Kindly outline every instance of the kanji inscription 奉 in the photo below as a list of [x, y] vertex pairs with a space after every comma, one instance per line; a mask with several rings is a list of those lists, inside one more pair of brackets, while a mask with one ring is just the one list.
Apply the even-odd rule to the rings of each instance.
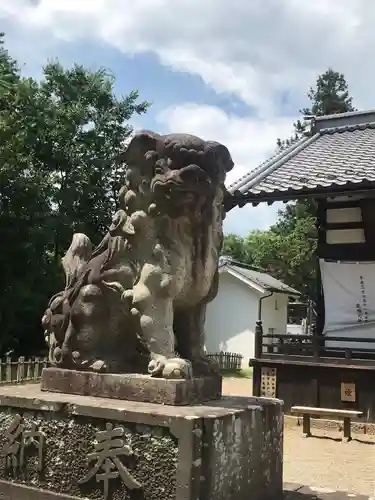
[[104, 495], [104, 500], [108, 500], [109, 488], [109, 480], [120, 477], [125, 485], [129, 489], [139, 489], [143, 487], [132, 475], [128, 469], [121, 460], [120, 457], [131, 457], [133, 452], [130, 446], [125, 444], [124, 436], [125, 432], [123, 427], [115, 427], [110, 423], [106, 423], [106, 431], [98, 431], [95, 436], [97, 441], [94, 452], [88, 455], [88, 463], [95, 462], [85, 477], [80, 480], [79, 484], [85, 483], [95, 477], [97, 482], [103, 481]]

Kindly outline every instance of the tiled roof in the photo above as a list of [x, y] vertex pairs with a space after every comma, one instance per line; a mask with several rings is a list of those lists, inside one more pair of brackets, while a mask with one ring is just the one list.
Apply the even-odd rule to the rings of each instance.
[[243, 266], [239, 263], [235, 264], [231, 263], [230, 259], [225, 258], [225, 259], [221, 266], [233, 271], [241, 275], [248, 280], [259, 286], [267, 291], [272, 291], [284, 293], [292, 295], [300, 295], [300, 293], [282, 282], [266, 273], [254, 270], [248, 267]]
[[303, 192], [307, 194], [319, 191], [325, 192], [334, 187], [367, 185], [375, 182], [375, 111], [326, 116], [313, 119], [311, 133], [247, 174], [229, 187], [229, 192], [248, 199], [255, 199], [267, 195], [294, 194]]

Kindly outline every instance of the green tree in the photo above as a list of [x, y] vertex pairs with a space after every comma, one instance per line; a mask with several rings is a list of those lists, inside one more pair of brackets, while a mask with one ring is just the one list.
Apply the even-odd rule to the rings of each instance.
[[231, 234], [225, 235], [224, 239], [223, 244], [221, 255], [227, 255], [232, 257], [232, 258], [241, 262], [246, 262], [247, 257], [245, 250], [245, 243], [244, 238], [232, 233]]
[[311, 265], [314, 255], [316, 242], [315, 231], [310, 231], [313, 226], [313, 217], [298, 218], [292, 231], [283, 231], [273, 228], [263, 231], [258, 230], [250, 232], [245, 239], [232, 234], [224, 237], [223, 255], [228, 255], [242, 262], [261, 269], [296, 289], [306, 296], [312, 296], [315, 291], [315, 268]]
[[46, 64], [42, 82], [22, 77], [16, 63], [2, 46], [0, 52], [0, 81], [11, 83], [1, 87], [0, 98], [0, 353], [12, 348], [25, 355], [43, 346], [43, 337], [40, 325], [40, 318], [51, 294], [63, 286], [59, 260], [70, 243], [73, 231], [83, 231], [96, 242], [101, 237], [114, 209], [114, 198], [123, 169], [109, 160], [122, 150], [124, 141], [133, 130], [128, 122], [135, 113], [145, 113], [150, 104], [139, 101], [138, 91], [133, 91], [128, 96], [118, 97], [114, 94], [114, 77], [105, 70], [91, 72], [78, 65], [66, 70], [57, 62]]
[[349, 94], [348, 85], [344, 75], [329, 68], [326, 72], [318, 76], [315, 87], [311, 87], [307, 95], [311, 103], [311, 108], [306, 108], [302, 110], [303, 115], [321, 116], [355, 111], [353, 104], [353, 99]]
[[[128, 121], [134, 113], [141, 114], [147, 110], [148, 102], [138, 102], [138, 91], [133, 91], [128, 95], [119, 99], [115, 96], [113, 89], [115, 78], [104, 70], [90, 72], [77, 65], [67, 71], [58, 63], [50, 63], [44, 69], [45, 78], [39, 88], [37, 97], [39, 104], [44, 110], [42, 117], [45, 123], [43, 140], [38, 149], [38, 158], [39, 168], [51, 181], [55, 235], [54, 240], [54, 254], [58, 258], [69, 242], [73, 231], [85, 232], [94, 241], [101, 238], [104, 233], [114, 206], [114, 200], [124, 168], [108, 161], [122, 150], [124, 141], [133, 130]], [[38, 135], [42, 129], [38, 126]]]
[[[310, 87], [307, 96], [311, 103], [310, 107], [303, 108], [300, 112], [303, 116], [320, 116], [355, 111], [353, 104], [353, 99], [349, 93], [348, 84], [343, 74], [330, 68], [325, 72], [318, 76], [315, 87]], [[277, 139], [277, 145], [281, 150], [289, 146], [301, 137], [306, 132], [307, 123], [302, 120], [297, 120], [294, 124], [294, 134], [288, 139], [285, 140]]]
[[10, 57], [7, 51], [3, 48], [4, 42], [4, 33], [0, 32], [0, 97], [5, 91], [10, 89], [19, 79], [19, 75], [17, 63]]
[[277, 234], [271, 231], [254, 230], [249, 233], [247, 237], [240, 237], [234, 234], [225, 235], [223, 244], [222, 255], [227, 255], [238, 261], [266, 271], [274, 273], [278, 271], [278, 258], [281, 240]]

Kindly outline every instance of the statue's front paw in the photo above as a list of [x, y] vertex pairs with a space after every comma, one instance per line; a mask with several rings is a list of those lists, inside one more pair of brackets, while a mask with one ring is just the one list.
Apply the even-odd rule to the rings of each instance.
[[164, 368], [162, 373], [162, 377], [170, 379], [188, 379], [192, 378], [192, 366], [190, 361], [184, 359], [178, 358], [173, 358], [168, 360]]
[[131, 304], [133, 300], [134, 294], [133, 289], [128, 289], [124, 291], [123, 292], [121, 295], [121, 299], [124, 301], [129, 302], [129, 304]]
[[153, 354], [151, 360], [148, 365], [148, 373], [152, 376], [154, 377], [161, 376], [165, 367], [167, 363], [167, 359], [166, 357], [161, 355]]
[[62, 350], [61, 348], [57, 346], [58, 347], [51, 348], [51, 360], [52, 364], [57, 365], [61, 363], [62, 361]]

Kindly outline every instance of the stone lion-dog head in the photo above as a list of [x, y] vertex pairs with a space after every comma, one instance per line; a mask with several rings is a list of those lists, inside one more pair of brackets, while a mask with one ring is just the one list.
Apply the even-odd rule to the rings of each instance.
[[208, 231], [208, 227], [212, 227], [212, 231], [220, 235], [221, 231], [222, 220], [225, 215], [223, 208], [223, 198], [227, 194], [224, 184], [226, 173], [232, 169], [234, 164], [228, 149], [223, 145], [217, 142], [203, 140], [195, 136], [186, 134], [177, 134], [161, 135], [148, 131], [141, 131], [136, 134], [129, 144], [125, 152], [118, 157], [118, 161], [127, 163], [125, 183], [120, 192], [120, 199], [128, 212], [132, 213], [138, 210], [145, 210], [147, 213], [172, 218], [180, 218], [184, 216], [190, 220], [190, 224], [195, 224], [199, 221], [201, 235]]

